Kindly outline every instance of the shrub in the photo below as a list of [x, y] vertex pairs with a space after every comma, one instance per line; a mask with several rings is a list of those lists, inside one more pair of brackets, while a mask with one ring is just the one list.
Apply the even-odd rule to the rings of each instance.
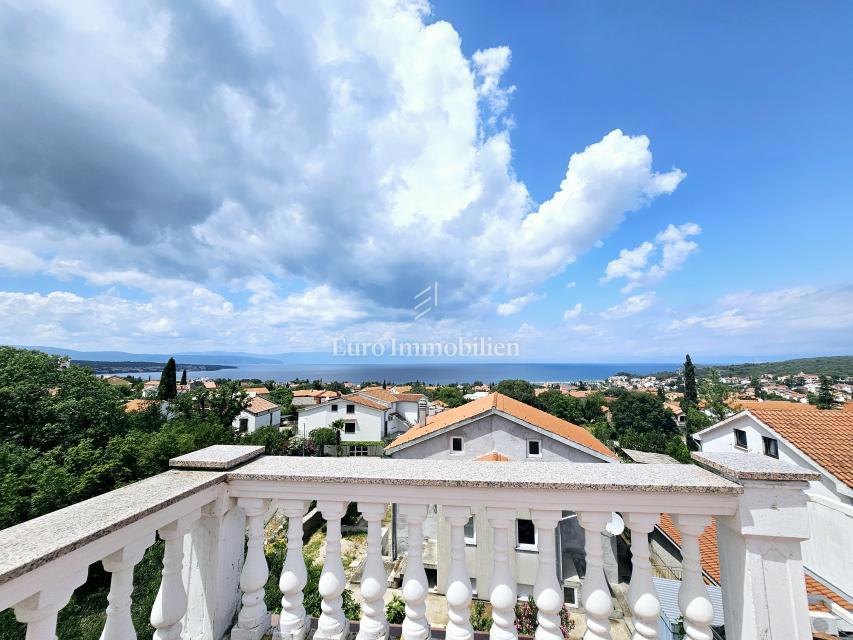
[[405, 617], [405, 603], [402, 597], [395, 593], [386, 606], [386, 617], [389, 623], [394, 624], [401, 624]]
[[[519, 634], [528, 635], [534, 635], [538, 623], [537, 621], [538, 609], [532, 597], [528, 597], [526, 602], [518, 603], [515, 608], [516, 620], [516, 628]], [[570, 617], [568, 611], [563, 606], [560, 611], [560, 625], [562, 634], [564, 638], [568, 638], [571, 631], [574, 629], [575, 623]]]
[[324, 427], [313, 430], [310, 435], [314, 443], [319, 447], [326, 445], [335, 445], [337, 437], [337, 430], [329, 427]]

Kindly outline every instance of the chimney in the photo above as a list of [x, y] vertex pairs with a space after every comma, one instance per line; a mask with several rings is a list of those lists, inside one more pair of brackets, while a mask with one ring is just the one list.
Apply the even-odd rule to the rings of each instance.
[[418, 426], [425, 426], [427, 421], [428, 407], [428, 403], [426, 398], [422, 397], [418, 402]]

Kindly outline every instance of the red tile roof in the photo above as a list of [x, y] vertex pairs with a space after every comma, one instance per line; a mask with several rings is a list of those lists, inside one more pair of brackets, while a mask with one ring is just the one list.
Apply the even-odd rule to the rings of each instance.
[[806, 455], [849, 487], [853, 488], [853, 423], [853, 412], [834, 410], [787, 411], [755, 408], [748, 411], [755, 417], [794, 445]]
[[246, 409], [247, 411], [254, 414], [259, 414], [274, 409], [279, 408], [279, 405], [259, 396], [250, 397]]
[[[715, 580], [718, 585], [721, 584], [720, 573], [720, 567], [717, 543], [715, 520], [712, 517], [712, 522], [699, 537], [700, 557], [703, 570]], [[659, 524], [659, 528], [680, 547], [681, 543], [681, 536], [679, 531], [669, 514], [663, 513]]]
[[426, 425], [414, 427], [393, 441], [386, 449], [392, 449], [402, 444], [408, 443], [435, 432], [455, 427], [459, 422], [494, 411], [509, 415], [604, 455], [618, 460], [618, 456], [585, 429], [541, 410], [499, 393], [494, 393], [452, 409], [445, 410], [430, 417]]

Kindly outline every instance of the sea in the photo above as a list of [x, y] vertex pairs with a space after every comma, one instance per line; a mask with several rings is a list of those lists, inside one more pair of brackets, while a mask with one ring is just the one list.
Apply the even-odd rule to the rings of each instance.
[[[378, 363], [374, 364], [265, 364], [239, 365], [234, 368], [208, 371], [188, 371], [189, 379], [213, 378], [273, 380], [277, 382], [286, 382], [297, 378], [302, 379], [362, 383], [366, 381], [387, 381], [399, 384], [416, 380], [429, 384], [443, 384], [480, 381], [484, 383], [491, 383], [506, 379], [521, 379], [533, 382], [562, 382], [602, 380], [619, 372], [628, 372], [639, 375], [678, 370], [680, 363], [495, 363], [434, 363], [394, 364]], [[139, 373], [130, 372], [112, 375], [131, 375], [147, 379], [159, 379], [159, 373]]]

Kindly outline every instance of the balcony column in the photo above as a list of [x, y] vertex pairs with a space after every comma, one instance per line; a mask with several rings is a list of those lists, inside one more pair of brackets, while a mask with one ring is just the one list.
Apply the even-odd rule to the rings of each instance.
[[282, 609], [280, 617], [279, 630], [280, 637], [292, 640], [304, 640], [310, 625], [310, 620], [306, 613], [303, 603], [304, 596], [303, 591], [307, 581], [307, 570], [303, 553], [303, 517], [309, 506], [309, 502], [298, 500], [281, 500], [280, 505], [288, 519], [287, 542], [287, 552], [279, 582], [279, 587], [282, 594]]
[[158, 530], [159, 535], [165, 542], [161, 583], [150, 616], [151, 625], [155, 628], [154, 640], [179, 640], [182, 632], [182, 621], [187, 611], [188, 600], [183, 578], [184, 538], [201, 514], [200, 509], [173, 522]]
[[402, 592], [405, 602], [405, 618], [402, 625], [402, 635], [404, 640], [427, 640], [431, 635], [431, 630], [426, 618], [426, 607], [425, 602], [428, 591], [428, 584], [423, 563], [423, 523], [426, 518], [428, 506], [424, 505], [413, 505], [401, 504], [398, 508], [399, 515], [407, 520], [408, 542], [408, 550], [406, 567], [403, 580]]
[[738, 480], [744, 488], [736, 515], [729, 517], [717, 517], [717, 532], [721, 571], [726, 637], [730, 640], [748, 640], [752, 638], [789, 638], [793, 640], [808, 640], [812, 638], [802, 558], [801, 543], [810, 537], [806, 490], [809, 484], [795, 480]]
[[269, 572], [264, 551], [264, 516], [270, 507], [270, 500], [255, 498], [238, 498], [238, 506], [245, 512], [247, 528], [246, 555], [240, 577], [239, 585], [242, 593], [242, 605], [237, 618], [237, 624], [231, 629], [231, 640], [259, 640], [270, 629], [270, 616], [265, 603], [265, 586], [269, 576]]
[[381, 553], [381, 522], [386, 510], [386, 505], [382, 503], [359, 503], [358, 507], [368, 524], [367, 555], [361, 579], [362, 613], [357, 640], [384, 640], [388, 638], [389, 628], [384, 609], [384, 595], [387, 589], [387, 577]]
[[57, 640], [56, 629], [58, 612], [68, 603], [75, 589], [86, 582], [88, 575], [88, 566], [84, 569], [55, 580], [50, 586], [14, 605], [15, 616], [18, 621], [27, 625], [26, 640]]
[[492, 527], [493, 535], [493, 553], [494, 565], [490, 595], [493, 623], [490, 630], [490, 640], [516, 640], [518, 635], [515, 625], [515, 607], [517, 600], [517, 592], [516, 581], [513, 575], [509, 555], [509, 530], [516, 520], [516, 509], [489, 507], [487, 511], [487, 518]]
[[319, 583], [319, 592], [322, 598], [321, 611], [314, 640], [341, 640], [349, 635], [349, 622], [346, 618], [342, 606], [343, 602], [342, 595], [345, 585], [345, 575], [341, 555], [341, 519], [346, 512], [348, 502], [327, 500], [329, 501], [318, 501], [317, 505], [327, 523], [326, 555]]
[[712, 634], [710, 626], [713, 621], [713, 606], [710, 601], [703, 578], [698, 538], [711, 522], [710, 515], [675, 515], [675, 521], [680, 531], [682, 540], [681, 548], [683, 573], [681, 586], [679, 590], [678, 603], [682, 614], [686, 640], [712, 640]]
[[626, 516], [625, 521], [631, 531], [632, 572], [628, 594], [628, 599], [633, 616], [635, 630], [632, 640], [654, 640], [658, 635], [658, 619], [662, 609], [652, 579], [649, 546], [649, 535], [659, 520], [659, 514], [633, 513]]
[[100, 636], [101, 640], [135, 640], [136, 635], [131, 616], [131, 596], [133, 589], [133, 569], [141, 560], [147, 548], [153, 544], [155, 536], [152, 532], [104, 558], [102, 564], [105, 570], [111, 574], [110, 589], [107, 598], [108, 602], [105, 625]]
[[586, 611], [587, 627], [583, 640], [611, 640], [609, 616], [613, 610], [612, 600], [603, 567], [602, 533], [613, 515], [609, 512], [590, 512], [578, 512], [578, 520], [585, 533], [586, 573], [582, 583], [583, 605]]
[[556, 558], [556, 535], [555, 530], [561, 518], [561, 511], [551, 510], [531, 509], [531, 519], [536, 527], [538, 554], [538, 565], [534, 588], [534, 596], [538, 611], [535, 635], [536, 640], [562, 640], [560, 613], [564, 603], [563, 590], [557, 577]]
[[451, 556], [447, 582], [446, 595], [448, 606], [448, 623], [446, 627], [446, 635], [449, 640], [471, 640], [473, 636], [473, 627], [470, 620], [470, 606], [473, 592], [466, 563], [465, 552], [464, 527], [470, 519], [471, 512], [469, 507], [459, 506], [444, 506], [442, 510], [444, 518], [450, 526]]

